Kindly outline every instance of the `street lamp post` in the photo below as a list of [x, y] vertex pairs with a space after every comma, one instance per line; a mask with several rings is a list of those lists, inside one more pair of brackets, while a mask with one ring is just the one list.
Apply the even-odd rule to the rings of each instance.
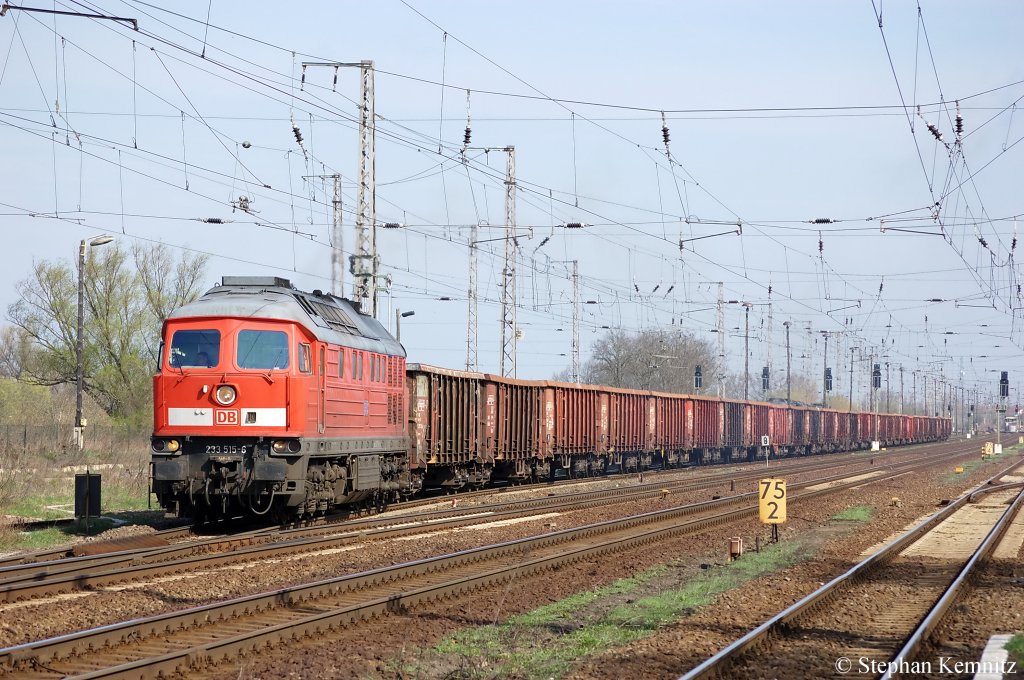
[[395, 321], [396, 341], [400, 343], [401, 342], [400, 319], [409, 317], [415, 315], [415, 311], [402, 312], [397, 307], [395, 310]]
[[84, 449], [84, 432], [86, 421], [83, 416], [84, 366], [83, 362], [84, 346], [84, 278], [87, 254], [90, 246], [96, 247], [109, 243], [114, 240], [112, 236], [99, 236], [89, 240], [81, 240], [79, 249], [78, 272], [77, 328], [76, 337], [76, 393], [75, 442], [79, 451]]

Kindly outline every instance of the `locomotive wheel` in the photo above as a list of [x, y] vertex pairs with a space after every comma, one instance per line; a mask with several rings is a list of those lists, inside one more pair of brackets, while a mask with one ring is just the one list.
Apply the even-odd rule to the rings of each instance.
[[274, 507], [271, 511], [271, 515], [274, 523], [283, 526], [288, 526], [296, 522], [298, 517], [297, 509], [281, 505]]

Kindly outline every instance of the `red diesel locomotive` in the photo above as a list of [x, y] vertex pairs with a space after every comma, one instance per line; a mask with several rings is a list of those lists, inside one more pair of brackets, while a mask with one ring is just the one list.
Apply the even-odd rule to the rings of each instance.
[[182, 515], [201, 516], [239, 512], [283, 517], [324, 511], [331, 505], [371, 501], [378, 503], [416, 491], [408, 468], [405, 391], [405, 351], [376, 320], [358, 312], [349, 302], [318, 291], [307, 293], [296, 290], [285, 279], [261, 277], [226, 277], [198, 300], [175, 311], [164, 323], [159, 372], [154, 379], [153, 489], [166, 510]]
[[153, 491], [167, 512], [199, 518], [237, 514], [268, 515], [279, 521], [320, 513], [335, 505], [379, 505], [417, 493], [423, 486], [453, 489], [479, 487], [494, 481], [523, 482], [551, 478], [560, 467], [571, 476], [599, 474], [613, 467], [627, 471], [762, 456], [764, 436], [773, 455], [802, 454], [855, 449], [879, 440], [882, 446], [934, 441], [950, 436], [950, 419], [921, 416], [866, 413], [542, 381], [527, 381], [406, 363], [404, 349], [376, 320], [359, 312], [350, 301], [317, 291], [306, 293], [277, 277], [224, 277], [221, 285], [173, 313], [164, 324], [158, 374], [154, 377]]

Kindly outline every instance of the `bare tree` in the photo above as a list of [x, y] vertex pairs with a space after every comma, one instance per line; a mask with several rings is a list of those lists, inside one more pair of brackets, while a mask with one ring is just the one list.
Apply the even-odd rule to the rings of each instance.
[[32, 338], [22, 329], [8, 326], [0, 329], [0, 377], [20, 379], [26, 370], [32, 358]]
[[646, 330], [635, 333], [613, 329], [594, 344], [590, 358], [583, 368], [584, 382], [637, 389], [645, 389], [677, 393], [694, 393], [694, 370], [700, 365], [704, 381], [704, 390], [713, 387], [708, 381], [717, 373], [717, 361], [711, 343], [679, 330]]
[[[134, 244], [132, 250], [138, 282], [152, 318], [150, 322], [159, 329], [163, 322], [172, 311], [195, 299], [202, 292], [201, 283], [209, 259], [208, 255], [185, 252], [176, 260], [171, 249], [163, 244], [147, 247]], [[150, 343], [150, 353], [155, 363], [158, 343]], [[158, 334], [149, 337], [159, 338]]]
[[[86, 320], [83, 359], [86, 391], [111, 415], [143, 420], [150, 404], [151, 377], [161, 322], [173, 308], [197, 298], [206, 256], [184, 256], [176, 261], [165, 245], [134, 249], [132, 262], [124, 250], [116, 246], [89, 253], [84, 279]], [[32, 361], [23, 367], [22, 377], [44, 385], [74, 383], [76, 374], [77, 282], [74, 267], [65, 262], [42, 261], [34, 264], [32, 275], [16, 285], [21, 298], [8, 308], [8, 318], [37, 350]]]

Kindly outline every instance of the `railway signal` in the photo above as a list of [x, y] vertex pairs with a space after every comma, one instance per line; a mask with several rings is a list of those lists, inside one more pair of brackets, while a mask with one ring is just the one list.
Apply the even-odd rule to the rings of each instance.
[[694, 388], [698, 390], [702, 388], [703, 384], [702, 375], [702, 367], [696, 364], [694, 372]]
[[880, 364], [873, 364], [872, 381], [872, 385], [874, 389], [879, 389], [881, 386], [881, 377]]
[[827, 392], [831, 392], [833, 388], [833, 377], [831, 368], [826, 368], [824, 377], [825, 381], [825, 388]]
[[997, 440], [994, 452], [998, 454], [1002, 453], [1001, 436], [1001, 432], [1004, 426], [1006, 407], [1005, 400], [1009, 395], [1009, 380], [1007, 371], [1002, 371], [1000, 375], [999, 386], [999, 399], [996, 411], [996, 434]]
[[762, 382], [762, 390], [767, 392], [769, 388], [769, 368], [766, 366], [762, 368], [762, 376], [761, 374]]

